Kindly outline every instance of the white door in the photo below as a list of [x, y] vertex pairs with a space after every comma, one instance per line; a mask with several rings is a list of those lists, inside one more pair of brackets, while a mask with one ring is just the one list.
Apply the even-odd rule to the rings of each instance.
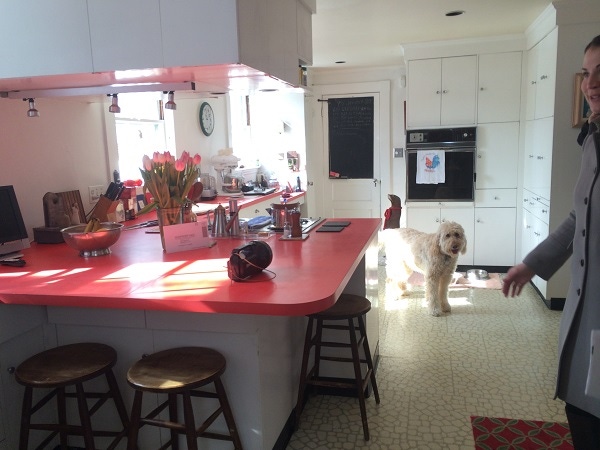
[[[380, 138], [380, 100], [378, 91], [373, 93], [324, 95], [321, 99], [326, 104], [323, 108], [323, 153], [322, 176], [324, 180], [323, 193], [323, 216], [328, 217], [360, 217], [364, 218], [381, 217]], [[353, 138], [351, 130], [343, 135], [341, 140], [336, 140], [336, 132], [334, 128], [330, 129], [330, 114], [334, 112], [326, 102], [330, 99], [342, 99], [350, 103], [352, 99], [364, 98], [367, 105], [373, 104], [372, 115], [372, 143], [359, 142], [365, 135], [358, 135]], [[353, 115], [345, 125], [352, 127]], [[363, 131], [366, 123], [362, 122], [360, 126]], [[370, 154], [365, 154], [366, 148]], [[343, 167], [342, 171], [336, 167]]]

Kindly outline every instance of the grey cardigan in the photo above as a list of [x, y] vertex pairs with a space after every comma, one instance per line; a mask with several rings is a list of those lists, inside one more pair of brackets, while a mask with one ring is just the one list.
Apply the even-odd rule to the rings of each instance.
[[599, 174], [600, 154], [600, 134], [596, 125], [592, 124], [583, 145], [583, 152], [580, 173], [573, 194], [573, 209], [559, 227], [525, 257], [523, 262], [542, 278], [548, 280], [572, 255], [571, 266], [571, 280], [560, 324], [558, 348], [558, 375], [555, 395], [562, 399], [600, 418], [600, 400], [584, 395], [589, 365], [591, 330], [600, 328], [600, 183], [596, 182]]

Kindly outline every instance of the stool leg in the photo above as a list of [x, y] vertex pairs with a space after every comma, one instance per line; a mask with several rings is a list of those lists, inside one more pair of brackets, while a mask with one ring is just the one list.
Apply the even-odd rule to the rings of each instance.
[[181, 394], [182, 396], [183, 404], [184, 420], [186, 432], [187, 444], [188, 450], [197, 450], [197, 436], [195, 426], [195, 421], [191, 399], [190, 391], [186, 391]]
[[31, 418], [32, 396], [32, 388], [27, 386], [25, 389], [22, 405], [21, 424], [20, 432], [19, 449], [22, 450], [27, 450], [28, 446], [29, 429], [30, 425]]
[[363, 347], [368, 368], [370, 371], [370, 379], [374, 394], [376, 402], [379, 405], [380, 401], [377, 384], [375, 376], [374, 368], [369, 345], [366, 333], [366, 329], [363, 316], [359, 316], [358, 319], [359, 329], [362, 337], [364, 337], [363, 342]]
[[[174, 423], [178, 423], [177, 398], [177, 394], [168, 394], [168, 400], [169, 420]], [[178, 450], [179, 446], [178, 433], [176, 433], [174, 429], [170, 429], [171, 447], [174, 450]]]
[[318, 378], [320, 369], [321, 349], [322, 338], [323, 328], [323, 319], [317, 319], [316, 331], [315, 340], [315, 347], [314, 364], [315, 370], [313, 376], [314, 378]]
[[84, 389], [82, 383], [76, 383], [75, 386], [80, 419], [82, 428], [83, 436], [86, 449], [95, 449], [90, 416]]
[[133, 404], [132, 404], [130, 424], [128, 438], [127, 450], [137, 450], [138, 433], [139, 431], [141, 416], [142, 399], [143, 393], [142, 391], [135, 390]]
[[297, 403], [295, 409], [295, 429], [297, 430], [299, 425], [300, 417], [303, 407], [304, 397], [306, 386], [307, 369], [311, 346], [313, 322], [313, 318], [309, 318], [306, 331], [302, 362], [299, 384]]
[[66, 398], [64, 386], [60, 388], [57, 388], [57, 392], [56, 394], [58, 415], [59, 431], [60, 437], [61, 449], [67, 449], [68, 441], [68, 435], [66, 431], [67, 424], [66, 413]]
[[350, 333], [350, 337], [352, 356], [358, 397], [363, 427], [364, 440], [368, 441], [370, 437], [369, 433], [365, 401], [365, 396], [363, 388], [363, 383], [358, 346], [356, 336], [356, 331], [353, 318], [348, 320]]
[[113, 371], [110, 368], [105, 374], [110, 393], [112, 397], [114, 402], [122, 424], [125, 429], [128, 429], [129, 425], [129, 419], [127, 411], [123, 400]]
[[234, 444], [234, 450], [242, 450], [242, 445], [240, 440], [235, 422], [231, 408], [224, 387], [219, 377], [214, 382], [216, 392], [218, 396], [225, 420], [228, 427], [230, 436]]

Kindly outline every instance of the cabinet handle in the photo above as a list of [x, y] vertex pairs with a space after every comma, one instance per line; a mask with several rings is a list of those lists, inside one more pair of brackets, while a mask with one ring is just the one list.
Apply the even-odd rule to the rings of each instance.
[[500, 200], [500, 199], [497, 195], [496, 197], [495, 195], [494, 200]]
[[544, 159], [544, 157], [542, 156], [537, 156], [537, 159], [540, 160]]
[[448, 90], [443, 90], [442, 93], [444, 94], [448, 93]]
[[529, 158], [533, 158], [535, 156], [530, 154], [529, 157]]
[[537, 81], [534, 80], [529, 83], [532, 85], [538, 84], [537, 83]]
[[542, 212], [543, 213], [547, 213], [548, 211], [549, 210], [542, 209], [541, 213]]
[[442, 91], [438, 90], [437, 89], [436, 94], [440, 94], [441, 92]]
[[548, 78], [548, 76], [546, 75], [542, 75], [540, 78], [540, 80], [544, 80]]
[[481, 156], [483, 155], [479, 154], [478, 153], [477, 158], [481, 159], [483, 157]]
[[484, 91], [486, 89], [484, 87], [480, 87], [480, 91]]
[[307, 181], [307, 186], [313, 186], [314, 184], [315, 183], [311, 181]]
[[476, 222], [478, 223], [482, 223], [481, 219], [477, 219]]

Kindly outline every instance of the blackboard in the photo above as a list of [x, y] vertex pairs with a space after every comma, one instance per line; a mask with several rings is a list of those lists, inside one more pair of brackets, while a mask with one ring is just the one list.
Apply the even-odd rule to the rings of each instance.
[[337, 178], [368, 179], [374, 179], [374, 97], [353, 97], [351, 98], [331, 98], [327, 100], [328, 108], [329, 154], [329, 177], [333, 179]]

